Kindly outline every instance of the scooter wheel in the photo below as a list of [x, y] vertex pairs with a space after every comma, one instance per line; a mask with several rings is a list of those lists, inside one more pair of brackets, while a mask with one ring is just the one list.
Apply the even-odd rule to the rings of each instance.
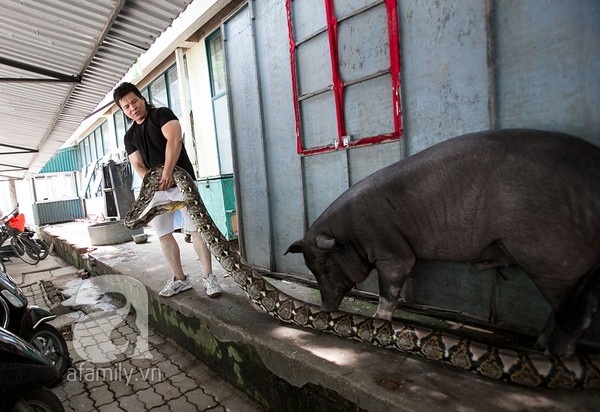
[[42, 324], [36, 328], [29, 342], [47, 358], [51, 361], [58, 373], [59, 378], [50, 385], [52, 386], [60, 381], [68, 368], [70, 361], [67, 344], [61, 333], [55, 328], [48, 324]]
[[19, 409], [19, 403], [24, 402], [32, 411], [41, 412], [64, 412], [65, 410], [59, 398], [51, 391], [45, 388], [35, 388], [24, 393], [21, 400], [15, 406], [14, 410], [28, 410], [30, 410], [24, 407]]

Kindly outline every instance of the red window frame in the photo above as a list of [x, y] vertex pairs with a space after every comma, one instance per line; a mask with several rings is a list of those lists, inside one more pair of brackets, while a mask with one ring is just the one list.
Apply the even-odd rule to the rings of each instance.
[[333, 92], [335, 105], [338, 134], [336, 143], [331, 145], [311, 148], [304, 148], [302, 144], [299, 101], [296, 72], [296, 43], [293, 36], [293, 30], [291, 4], [292, 0], [286, 0], [286, 7], [290, 47], [290, 58], [296, 127], [297, 153], [301, 155], [309, 155], [345, 149], [351, 147], [374, 144], [392, 140], [398, 140], [402, 135], [402, 109], [400, 95], [400, 61], [397, 4], [397, 0], [384, 0], [386, 8], [389, 44], [391, 85], [393, 112], [393, 122], [394, 128], [393, 132], [362, 138], [356, 141], [343, 141], [346, 135], [344, 115], [344, 84], [339, 72], [337, 20], [334, 13], [334, 0], [325, 0], [326, 18], [332, 70], [332, 82], [330, 86]]

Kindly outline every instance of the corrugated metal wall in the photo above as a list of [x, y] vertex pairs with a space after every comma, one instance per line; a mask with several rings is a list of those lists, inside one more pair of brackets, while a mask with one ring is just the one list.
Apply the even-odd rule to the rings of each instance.
[[79, 199], [73, 199], [60, 201], [37, 203], [32, 205], [35, 224], [39, 226], [40, 225], [71, 221], [84, 218], [85, 214], [82, 199], [78, 198]]
[[22, 147], [39, 149], [38, 153], [16, 156], [11, 163], [37, 173], [73, 133], [142, 53], [149, 49], [156, 39], [189, 4], [192, 0], [134, 0], [68, 1], [53, 0], [49, 1], [3, 1], [0, 22], [2, 33], [0, 37], [0, 78], [43, 79], [58, 78], [64, 81], [52, 83], [34, 81], [2, 82], [2, 101], [11, 109], [0, 111], [0, 124], [4, 143], [11, 143]]
[[[240, 236], [246, 257], [252, 264], [272, 270], [310, 276], [300, 255], [282, 256], [289, 244], [303, 236], [306, 229], [333, 199], [363, 177], [403, 157], [459, 134], [499, 127], [528, 127], [569, 132], [600, 145], [600, 30], [600, 8], [594, 0], [523, 2], [474, 0], [457, 2], [437, 2], [418, 0], [398, 2], [401, 63], [401, 83], [404, 133], [401, 141], [304, 157], [297, 154], [290, 61], [290, 46], [284, 0], [266, 0], [249, 3], [224, 22], [225, 45], [236, 169], [237, 199], [241, 216]], [[440, 306], [486, 319], [493, 319], [523, 330], [540, 329], [549, 309], [526, 277], [518, 271], [508, 271], [503, 279], [491, 272], [475, 273], [466, 265], [426, 263], [415, 268], [414, 295], [418, 304]], [[327, 132], [318, 128], [331, 123], [331, 112], [324, 107], [314, 112], [315, 134]], [[317, 53], [310, 55], [311, 73], [330, 73], [329, 63]], [[323, 0], [313, 0], [306, 3], [317, 14], [323, 7]], [[301, 71], [299, 78], [306, 85], [319, 79]], [[307, 17], [296, 24], [316, 25], [319, 19]], [[363, 287], [375, 291], [376, 279], [370, 279]], [[377, 24], [373, 17], [364, 18], [364, 24]], [[359, 5], [368, 5], [374, 1], [363, 0]], [[369, 90], [360, 92], [368, 99]]]
[[80, 167], [78, 146], [60, 149], [46, 164], [40, 171], [39, 173], [73, 172], [79, 171]]

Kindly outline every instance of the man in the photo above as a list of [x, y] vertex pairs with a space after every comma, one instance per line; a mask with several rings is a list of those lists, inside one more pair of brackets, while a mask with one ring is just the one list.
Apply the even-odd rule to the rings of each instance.
[[[125, 82], [114, 89], [113, 96], [115, 102], [132, 122], [124, 138], [125, 146], [131, 165], [142, 178], [154, 166], [164, 164], [164, 171], [150, 206], [168, 203], [174, 200], [183, 200], [173, 178], [173, 170], [176, 165], [186, 170], [191, 176], [195, 176], [193, 168], [182, 142], [182, 133], [180, 123], [172, 111], [167, 108], [155, 108], [147, 103], [135, 85]], [[159, 294], [168, 297], [191, 288], [189, 277], [183, 273], [179, 247], [173, 235], [174, 227], [174, 212], [157, 215], [153, 221], [154, 232], [159, 239], [162, 251], [174, 275]], [[194, 225], [186, 208], [181, 209], [185, 227], [191, 231], [192, 242], [203, 268], [203, 285], [209, 297], [218, 297], [222, 291], [212, 271], [211, 254]]]

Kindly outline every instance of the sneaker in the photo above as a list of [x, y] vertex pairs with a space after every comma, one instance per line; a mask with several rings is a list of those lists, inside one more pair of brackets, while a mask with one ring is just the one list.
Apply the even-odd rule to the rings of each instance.
[[190, 283], [187, 274], [184, 280], [176, 280], [171, 277], [159, 294], [160, 296], [169, 297], [186, 290], [187, 290], [193, 287]]
[[220, 295], [222, 293], [222, 289], [218, 283], [216, 277], [212, 273], [207, 277], [209, 278], [203, 278], [203, 281], [204, 287], [208, 296], [212, 298], [212, 297], [216, 297]]

